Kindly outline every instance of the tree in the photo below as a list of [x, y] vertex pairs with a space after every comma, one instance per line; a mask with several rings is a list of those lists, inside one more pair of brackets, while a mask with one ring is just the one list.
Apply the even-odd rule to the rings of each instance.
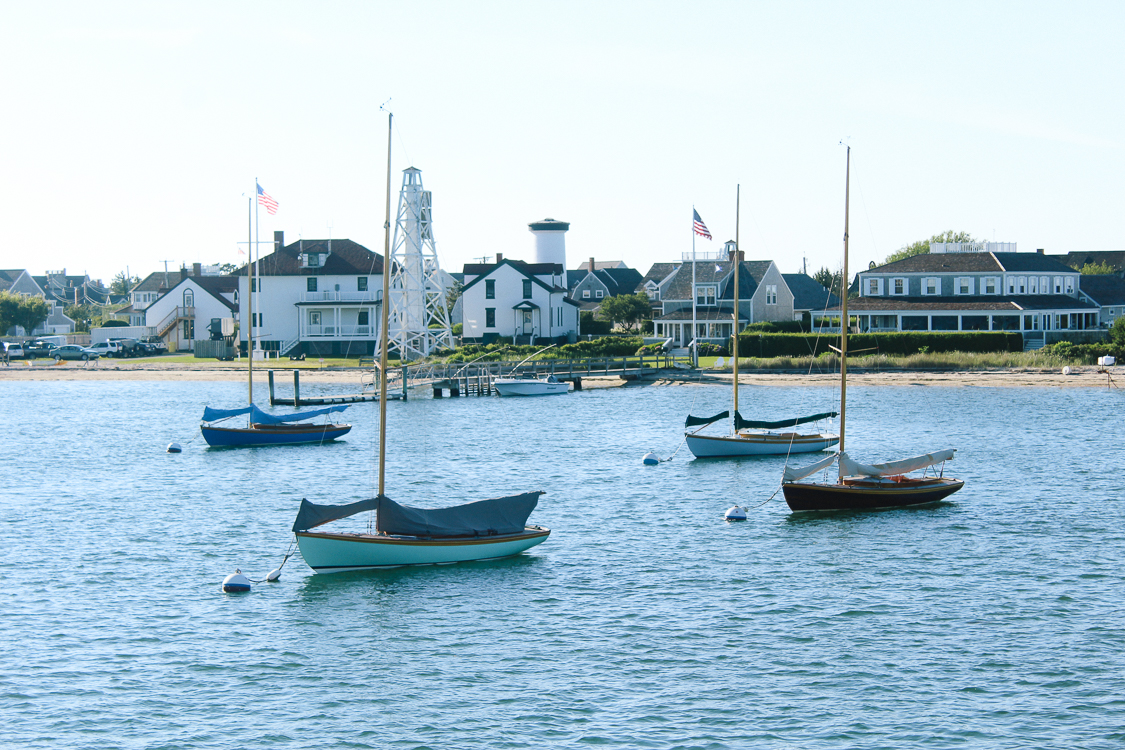
[[1111, 275], [1116, 273], [1116, 269], [1104, 262], [1097, 263], [1085, 263], [1079, 270], [1081, 275]]
[[24, 296], [18, 308], [15, 324], [23, 328], [26, 335], [30, 335], [33, 330], [39, 326], [47, 319], [50, 309], [45, 299], [38, 296]]
[[842, 278], [842, 270], [833, 272], [825, 266], [815, 273], [813, 277], [815, 281], [828, 290], [839, 299], [842, 286], [841, 282]]
[[219, 266], [219, 270], [220, 274], [225, 275], [233, 275], [238, 272], [239, 268], [235, 264], [229, 263], [224, 263]]
[[598, 318], [612, 323], [621, 325], [628, 331], [634, 330], [639, 321], [651, 316], [652, 306], [647, 294], [641, 292], [631, 295], [612, 296], [603, 300], [599, 309]]
[[131, 289], [141, 282], [139, 277], [127, 277], [124, 271], [117, 273], [114, 277], [109, 288], [109, 293], [120, 295], [128, 294]]
[[75, 321], [77, 331], [86, 332], [100, 324], [102, 315], [100, 308], [96, 306], [87, 304], [67, 306], [64, 310], [65, 315]]
[[1120, 346], [1125, 347], [1125, 317], [1119, 317], [1114, 322], [1109, 331], [1109, 338], [1115, 343]]
[[975, 241], [968, 232], [955, 232], [950, 230], [943, 233], [936, 234], [927, 240], [921, 240], [905, 246], [888, 256], [884, 262], [884, 265], [918, 255], [930, 253], [930, 243], [971, 243]]
[[453, 283], [446, 291], [445, 303], [450, 320], [453, 315], [453, 310], [457, 301], [461, 296], [463, 287], [463, 283], [457, 279], [453, 279]]
[[43, 297], [15, 294], [5, 291], [0, 291], [0, 334], [4, 334], [15, 326], [21, 326], [27, 335], [45, 321], [49, 313], [49, 307]]

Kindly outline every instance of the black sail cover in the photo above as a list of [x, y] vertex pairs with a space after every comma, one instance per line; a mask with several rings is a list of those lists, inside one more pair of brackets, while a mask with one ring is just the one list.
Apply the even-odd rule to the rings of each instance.
[[485, 536], [522, 532], [543, 491], [534, 491], [518, 495], [484, 500], [451, 507], [435, 509], [422, 509], [401, 505], [384, 496], [340, 506], [318, 505], [303, 499], [292, 531], [304, 531], [322, 524], [369, 510], [377, 510], [377, 529], [381, 532], [394, 535], [432, 537], [450, 537]]

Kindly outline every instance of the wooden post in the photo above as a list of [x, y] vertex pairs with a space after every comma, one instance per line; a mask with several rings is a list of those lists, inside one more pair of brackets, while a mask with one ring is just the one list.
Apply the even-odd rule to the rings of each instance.
[[[275, 392], [274, 387], [274, 370], [268, 370], [268, 378], [269, 396], [270, 406], [274, 405]], [[252, 357], [252, 351], [251, 354]]]
[[582, 380], [579, 376], [579, 378], [575, 378], [573, 382], [575, 391], [582, 391]]
[[[300, 405], [299, 369], [294, 368], [293, 373], [294, 401], [294, 407], [298, 408]], [[272, 385], [272, 378], [271, 383]]]
[[408, 385], [407, 376], [408, 374], [406, 365], [402, 365], [402, 398], [404, 401], [408, 400]]

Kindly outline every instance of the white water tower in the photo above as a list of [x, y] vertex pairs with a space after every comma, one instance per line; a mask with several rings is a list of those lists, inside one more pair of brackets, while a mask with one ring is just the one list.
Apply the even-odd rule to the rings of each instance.
[[556, 263], [561, 265], [564, 271], [567, 269], [565, 257], [565, 234], [569, 228], [569, 223], [548, 218], [529, 224], [529, 229], [535, 237], [535, 263]]

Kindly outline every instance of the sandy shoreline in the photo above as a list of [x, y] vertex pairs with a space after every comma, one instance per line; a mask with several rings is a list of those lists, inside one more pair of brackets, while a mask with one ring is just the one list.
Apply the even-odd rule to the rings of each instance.
[[[1071, 374], [1064, 375], [1058, 370], [1003, 369], [953, 372], [854, 371], [849, 373], [849, 384], [863, 386], [1021, 387], [1125, 387], [1125, 367], [1119, 372], [1090, 366], [1072, 368]], [[0, 366], [0, 381], [93, 380], [164, 381], [238, 381], [246, 378], [245, 369], [219, 363], [182, 364], [139, 361], [90, 365], [74, 362], [56, 365], [37, 360], [32, 365], [20, 360], [7, 367]], [[615, 376], [583, 378], [583, 385], [588, 388], [630, 385], [682, 385], [729, 382], [732, 374], [720, 371], [704, 371], [699, 373], [667, 374], [653, 380], [624, 381]], [[829, 386], [838, 382], [838, 374], [801, 374], [789, 372], [742, 372], [738, 381], [747, 385], [776, 386], [810, 385]], [[358, 369], [309, 369], [301, 369], [301, 383], [353, 385], [360, 391], [362, 377], [370, 372]], [[263, 367], [255, 370], [255, 381], [266, 381], [266, 370], [274, 369], [277, 386], [288, 390], [292, 382], [291, 368]]]

